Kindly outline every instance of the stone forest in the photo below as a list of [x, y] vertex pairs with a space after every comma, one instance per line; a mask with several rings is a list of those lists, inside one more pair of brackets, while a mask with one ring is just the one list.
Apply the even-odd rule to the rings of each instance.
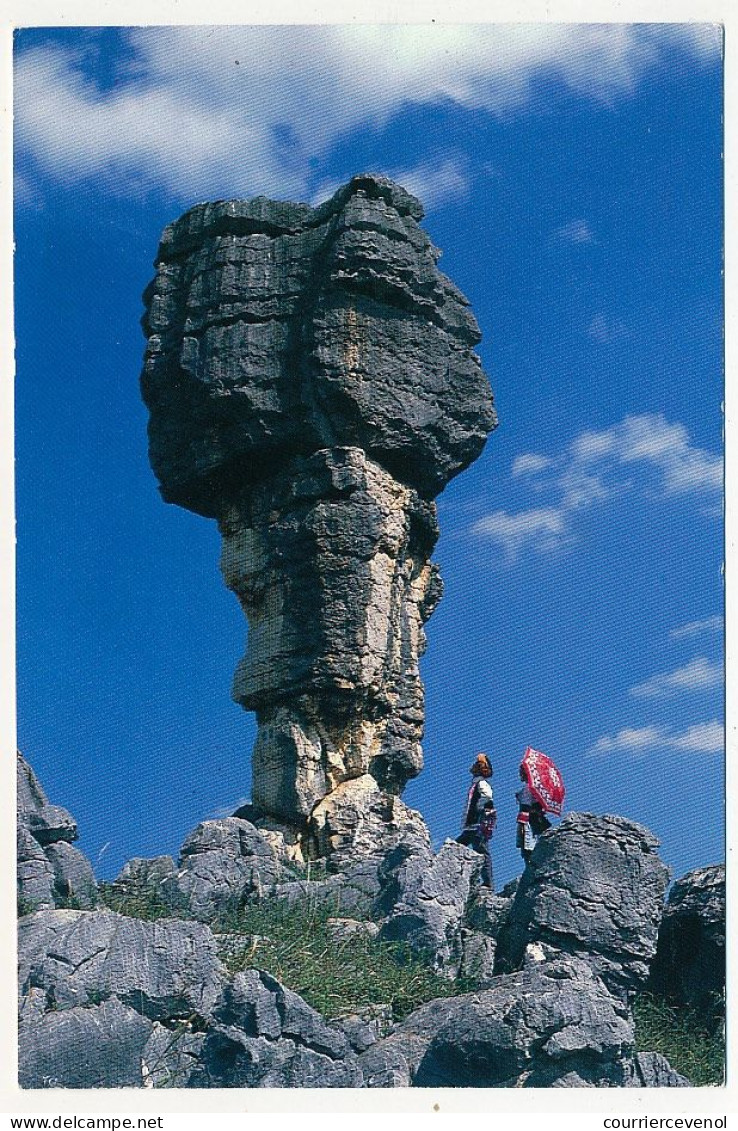
[[[76, 841], [75, 818], [49, 800], [28, 762], [18, 754], [19, 1068], [23, 1088], [384, 1088], [685, 1087], [698, 1083], [638, 1033], [638, 1003], [645, 999], [700, 1016], [708, 1033], [723, 1041], [725, 958], [725, 873], [721, 864], [693, 871], [672, 884], [651, 831], [619, 816], [570, 813], [541, 836], [521, 876], [498, 892], [480, 883], [481, 855], [449, 839], [434, 853], [425, 819], [401, 800], [405, 784], [422, 771], [424, 626], [443, 594], [432, 555], [438, 535], [435, 497], [480, 454], [497, 421], [489, 382], [473, 349], [482, 336], [465, 297], [437, 268], [438, 253], [419, 224], [424, 212], [417, 198], [384, 177], [362, 175], [317, 207], [259, 199], [198, 205], [164, 231], [145, 304], [146, 353], [140, 388], [149, 413], [149, 456], [164, 500], [217, 521], [222, 540], [221, 571], [248, 620], [248, 645], [234, 675], [233, 698], [257, 718], [250, 802], [225, 819], [205, 820], [186, 837], [178, 857], [131, 858], [113, 883], [99, 883]], [[323, 948], [310, 969], [314, 937]]]

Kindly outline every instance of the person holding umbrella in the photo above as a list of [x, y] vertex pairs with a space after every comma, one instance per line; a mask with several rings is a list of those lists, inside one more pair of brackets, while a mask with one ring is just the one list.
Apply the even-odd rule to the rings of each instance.
[[520, 776], [523, 786], [515, 795], [519, 808], [516, 825], [516, 843], [527, 866], [539, 837], [552, 825], [545, 814], [561, 815], [565, 792], [562, 776], [552, 760], [542, 752], [527, 747], [520, 766]]

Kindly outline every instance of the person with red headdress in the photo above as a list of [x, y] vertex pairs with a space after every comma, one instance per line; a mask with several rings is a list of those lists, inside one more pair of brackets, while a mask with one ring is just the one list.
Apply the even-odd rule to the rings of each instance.
[[492, 864], [488, 846], [488, 842], [496, 825], [497, 816], [494, 801], [493, 791], [488, 779], [492, 777], [493, 771], [486, 753], [479, 753], [470, 769], [473, 779], [468, 792], [464, 812], [462, 833], [457, 839], [458, 843], [471, 847], [483, 857], [482, 866], [482, 883], [490, 889], [494, 888]]

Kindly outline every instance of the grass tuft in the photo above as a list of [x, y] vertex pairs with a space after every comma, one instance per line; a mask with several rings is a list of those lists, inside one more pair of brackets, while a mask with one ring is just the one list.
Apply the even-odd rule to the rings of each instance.
[[100, 906], [128, 917], [152, 921], [164, 918], [191, 918], [185, 899], [178, 900], [168, 895], [165, 897], [159, 889], [152, 885], [139, 885], [129, 884], [124, 887], [101, 881], [98, 885], [98, 897]]
[[725, 1076], [725, 1044], [722, 1028], [711, 1032], [703, 1016], [682, 1006], [677, 1006], [649, 993], [644, 993], [638, 996], [634, 1004], [634, 1013], [637, 1050], [661, 1053], [675, 1070], [686, 1077], [693, 1086], [723, 1085]]
[[275, 902], [250, 905], [213, 925], [214, 931], [243, 937], [243, 946], [234, 946], [230, 937], [224, 961], [232, 973], [249, 968], [262, 968], [298, 994], [327, 1019], [338, 1019], [380, 1004], [389, 1006], [393, 1021], [399, 1021], [427, 1001], [466, 992], [470, 987], [441, 977], [424, 961], [403, 944], [380, 942], [360, 932], [337, 944], [331, 939], [327, 920], [339, 914], [338, 909], [325, 904], [314, 905], [307, 899], [291, 907]]

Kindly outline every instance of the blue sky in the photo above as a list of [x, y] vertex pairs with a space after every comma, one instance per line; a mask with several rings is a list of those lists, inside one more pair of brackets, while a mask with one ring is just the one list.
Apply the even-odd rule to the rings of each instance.
[[249, 793], [253, 719], [229, 700], [233, 671], [244, 649], [245, 621], [218, 573], [219, 538], [214, 524], [161, 501], [146, 455], [146, 414], [139, 396], [141, 301], [162, 227], [198, 200], [258, 195], [317, 202], [359, 170], [387, 173], [418, 194], [426, 206], [425, 228], [443, 252], [442, 267], [469, 297], [484, 336], [479, 352], [495, 393], [500, 424], [479, 460], [438, 498], [445, 598], [427, 626], [425, 770], [404, 795], [427, 818], [436, 842], [457, 833], [471, 758], [481, 748], [491, 755], [500, 819], [492, 851], [500, 882], [520, 871], [513, 840], [517, 765], [527, 743], [549, 752], [565, 773], [568, 809], [624, 814], [652, 828], [675, 875], [724, 858], [722, 414], [722, 64], [719, 32], [701, 25], [512, 25], [467, 27], [32, 29], [18, 32], [15, 47], [16, 430], [18, 741], [52, 797], [78, 816], [84, 847], [103, 876], [114, 875], [128, 856], [175, 852], [187, 832], [202, 818], [229, 812]]

